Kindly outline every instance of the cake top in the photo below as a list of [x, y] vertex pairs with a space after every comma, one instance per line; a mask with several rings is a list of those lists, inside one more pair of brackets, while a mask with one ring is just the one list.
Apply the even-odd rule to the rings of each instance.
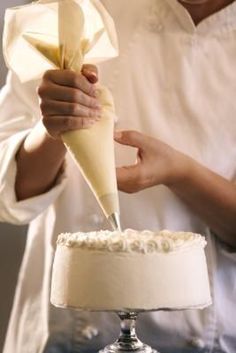
[[206, 244], [205, 238], [199, 234], [188, 232], [173, 232], [166, 230], [156, 232], [147, 230], [142, 231], [138, 231], [130, 229], [126, 229], [124, 232], [116, 231], [110, 231], [106, 230], [84, 233], [80, 232], [76, 233], [64, 233], [59, 235], [57, 242], [57, 246], [65, 246], [71, 248], [79, 248], [99, 251], [120, 252], [128, 252], [149, 253], [160, 252], [164, 253], [184, 250], [185, 248], [196, 246], [204, 248]]

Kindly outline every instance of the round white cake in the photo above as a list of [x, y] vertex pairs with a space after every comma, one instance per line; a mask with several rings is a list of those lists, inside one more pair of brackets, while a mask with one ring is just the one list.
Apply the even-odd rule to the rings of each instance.
[[202, 235], [192, 233], [163, 231], [159, 232], [143, 231], [137, 231], [128, 229], [123, 232], [115, 231], [116, 232], [104, 231], [85, 233], [61, 234], [58, 239], [53, 269], [51, 297], [51, 301], [55, 306], [97, 311], [122, 311], [133, 310], [141, 311], [163, 309], [182, 309], [203, 308], [211, 304], [207, 267], [204, 249], [206, 242]]

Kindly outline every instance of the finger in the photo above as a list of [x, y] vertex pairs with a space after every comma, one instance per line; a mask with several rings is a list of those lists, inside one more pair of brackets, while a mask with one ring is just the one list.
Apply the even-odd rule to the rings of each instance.
[[136, 131], [118, 131], [120, 132], [115, 132], [114, 136], [114, 140], [123, 145], [126, 145], [137, 148], [141, 150], [142, 150], [146, 143], [147, 138], [148, 137]]
[[96, 95], [96, 87], [91, 83], [88, 80], [83, 74], [78, 74], [71, 70], [48, 70], [44, 75], [43, 80], [46, 81], [52, 82], [59, 85], [64, 86], [80, 89], [81, 90], [85, 93], [91, 96], [95, 97]]
[[86, 65], [83, 65], [81, 73], [91, 82], [89, 83], [97, 83], [98, 79], [98, 70], [96, 66], [94, 65], [88, 64], [84, 64]]
[[43, 118], [43, 123], [49, 134], [55, 138], [57, 138], [63, 133], [69, 131], [81, 129], [85, 129], [89, 128], [94, 125], [97, 121], [96, 119], [81, 117], [80, 118], [71, 116], [46, 116], [44, 117]]
[[140, 165], [136, 164], [136, 165], [121, 167], [116, 169], [117, 179], [118, 189], [125, 192], [130, 193], [136, 192], [140, 190], [141, 190], [140, 177]]
[[43, 116], [58, 116], [56, 115], [65, 116], [87, 117], [90, 118], [100, 118], [101, 115], [100, 110], [91, 108], [89, 108], [80, 104], [74, 103], [63, 102], [50, 100], [42, 100], [41, 104], [40, 105], [41, 111]]
[[90, 96], [82, 91], [78, 89], [64, 86], [62, 86], [52, 83], [49, 84], [42, 84], [38, 89], [38, 94], [42, 100], [43, 99], [61, 101], [73, 103], [78, 103], [85, 106], [92, 108], [98, 109], [102, 107], [97, 99]]

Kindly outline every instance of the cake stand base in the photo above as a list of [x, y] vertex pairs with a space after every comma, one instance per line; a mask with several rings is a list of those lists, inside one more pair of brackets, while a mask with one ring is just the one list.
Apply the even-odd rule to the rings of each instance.
[[120, 336], [117, 341], [112, 344], [107, 346], [97, 353], [129, 353], [133, 352], [138, 353], [160, 353], [149, 346], [141, 342], [138, 338], [136, 334], [135, 325], [138, 313], [134, 312], [119, 312], [118, 314], [121, 320], [121, 331]]
[[111, 345], [106, 347], [98, 352], [99, 353], [129, 353], [133, 352], [138, 353], [159, 353], [159, 352], [151, 348], [150, 346], [143, 344], [138, 348], [132, 349], [133, 348], [129, 349], [130, 348], [125, 349], [125, 347], [120, 347], [119, 344], [114, 343], [114, 344]]

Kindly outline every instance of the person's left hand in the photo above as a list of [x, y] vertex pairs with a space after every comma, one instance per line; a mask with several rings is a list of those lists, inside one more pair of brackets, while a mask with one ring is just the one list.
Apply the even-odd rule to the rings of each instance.
[[121, 132], [116, 132], [114, 137], [115, 141], [123, 145], [131, 146], [138, 149], [137, 154], [137, 160], [134, 165], [126, 166], [117, 168], [117, 178], [119, 190], [129, 193], [134, 193], [153, 186], [162, 184], [169, 186], [181, 177], [187, 166], [188, 157], [161, 141], [157, 139], [147, 136], [135, 131], [123, 131]]

